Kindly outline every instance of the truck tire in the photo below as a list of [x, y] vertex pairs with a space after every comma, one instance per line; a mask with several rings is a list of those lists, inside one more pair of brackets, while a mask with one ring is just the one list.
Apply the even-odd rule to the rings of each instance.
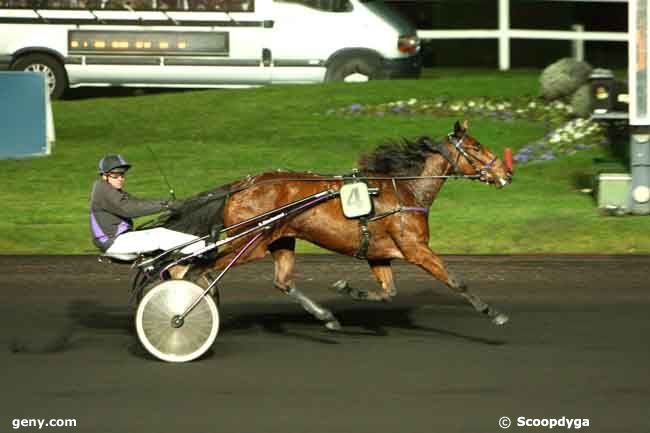
[[363, 82], [383, 78], [381, 75], [381, 64], [380, 59], [367, 56], [362, 57], [349, 57], [339, 60], [334, 61], [328, 68], [326, 75], [326, 81]]
[[67, 88], [67, 78], [65, 70], [62, 64], [55, 58], [46, 54], [35, 53], [26, 55], [18, 58], [12, 65], [12, 70], [21, 71], [42, 72], [46, 77], [46, 82], [49, 89], [51, 99], [59, 99]]

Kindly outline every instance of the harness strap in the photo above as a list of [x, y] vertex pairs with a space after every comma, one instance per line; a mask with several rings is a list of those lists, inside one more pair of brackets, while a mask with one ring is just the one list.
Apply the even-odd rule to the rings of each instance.
[[367, 255], [370, 242], [371, 236], [368, 226], [369, 221], [367, 217], [359, 217], [360, 240], [360, 244], [359, 249], [355, 255], [356, 258], [363, 259], [367, 259], [368, 257]]
[[400, 206], [400, 207], [382, 213], [374, 216], [368, 219], [369, 223], [392, 215], [399, 212], [412, 212], [428, 214], [429, 209], [421, 207], [404, 207]]
[[[444, 143], [433, 143], [429, 141], [429, 145], [431, 149], [439, 153], [454, 169], [454, 173], [458, 174], [462, 172], [458, 164], [457, 160], [454, 159], [450, 153], [447, 147]], [[449, 137], [451, 139], [453, 134], [450, 134]]]
[[[402, 209], [402, 205], [401, 196], [397, 187], [396, 179], [392, 179], [392, 186], [393, 186], [399, 207], [398, 209]], [[400, 237], [404, 236], [403, 235], [403, 231], [404, 225], [403, 216], [404, 215], [400, 214]]]
[[[404, 207], [402, 206], [382, 213], [369, 218], [367, 217], [359, 217], [360, 241], [360, 247], [354, 257], [361, 259], [366, 259], [371, 238], [371, 234], [368, 227], [368, 223], [371, 222], [376, 221], [397, 213], [412, 212], [428, 214], [429, 209], [420, 207]], [[402, 224], [404, 220], [400, 219], [400, 223]]]
[[418, 207], [401, 207], [399, 210], [399, 211], [404, 212], [417, 212], [421, 213], [428, 214], [429, 210], [428, 208]]

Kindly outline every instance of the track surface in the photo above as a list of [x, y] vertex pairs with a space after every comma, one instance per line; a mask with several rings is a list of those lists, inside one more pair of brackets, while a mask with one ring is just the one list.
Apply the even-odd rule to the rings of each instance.
[[0, 432], [11, 431], [13, 418], [76, 418], [77, 428], [44, 428], [40, 431], [109, 432], [342, 433], [499, 432], [498, 419], [508, 415], [514, 422], [508, 431], [551, 431], [543, 427], [517, 427], [517, 417], [589, 419], [588, 432], [650, 432], [650, 361], [650, 257], [446, 257], [451, 269], [463, 276], [471, 290], [510, 315], [511, 323], [497, 328], [424, 272], [403, 262], [394, 263], [399, 291], [396, 301], [383, 305], [348, 300], [326, 290], [330, 283], [344, 277], [359, 287], [376, 287], [365, 263], [337, 256], [299, 256], [296, 279], [301, 290], [332, 309], [343, 324], [345, 333], [329, 333], [297, 305], [272, 289], [272, 263], [267, 260], [233, 269], [222, 284], [222, 329], [210, 355], [196, 362], [174, 366], [151, 359], [140, 347], [134, 334], [128, 296], [130, 270], [127, 266], [99, 264], [94, 257], [0, 257], [0, 345]]

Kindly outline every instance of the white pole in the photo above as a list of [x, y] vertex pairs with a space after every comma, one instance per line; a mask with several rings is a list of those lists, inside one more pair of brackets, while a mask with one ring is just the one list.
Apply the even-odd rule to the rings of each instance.
[[509, 33], [510, 29], [510, 0], [499, 0], [499, 44], [499, 70], [510, 70], [510, 37]]
[[645, 215], [650, 215], [650, 97], [648, 88], [650, 79], [648, 45], [650, 41], [648, 33], [648, 24], [650, 15], [649, 0], [630, 0], [628, 7], [629, 18], [628, 23], [629, 38], [628, 47], [629, 60], [628, 65], [629, 99], [630, 161], [632, 180], [628, 202], [630, 211], [634, 214]]
[[650, 14], [648, 0], [631, 0], [628, 6], [629, 10], [628, 29], [629, 34], [628, 51], [629, 60], [628, 67], [628, 78], [630, 103], [629, 107], [630, 111], [630, 124], [635, 125], [650, 126], [650, 97], [648, 88], [649, 84], [650, 74], [648, 68], [648, 43], [650, 40], [648, 33], [648, 18]]
[[[580, 61], [584, 61], [584, 39], [572, 40], [572, 55], [575, 60]], [[573, 30], [580, 33], [584, 32], [584, 25], [580, 24], [575, 24], [571, 26]]]

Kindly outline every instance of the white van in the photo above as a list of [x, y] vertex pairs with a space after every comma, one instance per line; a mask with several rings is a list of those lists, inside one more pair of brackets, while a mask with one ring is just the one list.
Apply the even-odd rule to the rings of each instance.
[[68, 87], [91, 86], [145, 86], [224, 87], [259, 85], [274, 83], [310, 83], [332, 80], [363, 81], [375, 79], [419, 76], [421, 67], [419, 55], [420, 43], [414, 28], [379, 0], [28, 0], [0, 0], [0, 69], [40, 71], [46, 74], [52, 97], [59, 98]]

